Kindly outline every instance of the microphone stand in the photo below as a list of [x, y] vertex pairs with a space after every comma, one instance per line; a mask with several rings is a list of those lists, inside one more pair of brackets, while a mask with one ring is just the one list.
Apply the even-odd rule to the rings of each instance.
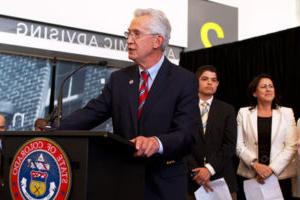
[[71, 77], [76, 73], [82, 69], [89, 66], [94, 66], [96, 65], [101, 66], [105, 66], [107, 65], [107, 61], [100, 61], [97, 63], [90, 63], [92, 62], [82, 64], [82, 65], [72, 72], [67, 76], [64, 78], [60, 86], [59, 96], [58, 97], [57, 101], [57, 105], [54, 109], [50, 116], [49, 121], [50, 127], [47, 127], [51, 129], [53, 128], [56, 129], [60, 127], [62, 116], [62, 112], [63, 96], [64, 92], [63, 91], [64, 86], [67, 80]]

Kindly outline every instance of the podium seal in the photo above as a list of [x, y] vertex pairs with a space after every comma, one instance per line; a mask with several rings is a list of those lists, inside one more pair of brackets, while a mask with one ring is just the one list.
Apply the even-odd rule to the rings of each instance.
[[68, 198], [71, 185], [71, 168], [66, 154], [58, 144], [52, 140], [47, 138], [35, 138], [26, 142], [17, 152], [12, 162], [10, 169], [10, 179], [9, 177], [11, 195], [14, 200], [64, 200]]

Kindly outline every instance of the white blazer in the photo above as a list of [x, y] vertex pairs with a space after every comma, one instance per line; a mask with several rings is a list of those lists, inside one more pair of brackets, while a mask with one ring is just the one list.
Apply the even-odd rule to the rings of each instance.
[[[283, 179], [295, 176], [296, 174], [296, 165], [295, 154], [297, 149], [296, 145], [298, 137], [297, 136], [297, 132], [295, 120], [292, 108], [280, 107], [277, 109], [272, 109], [272, 122], [271, 139], [270, 162], [269, 166], [273, 172], [279, 179]], [[256, 176], [255, 171], [251, 168], [250, 164], [254, 159], [258, 159], [258, 144], [257, 121], [257, 108], [249, 110], [250, 107], [244, 107], [239, 110], [237, 118], [238, 131], [237, 148], [236, 147], [237, 154], [240, 159], [240, 161], [237, 173], [242, 176], [248, 178], [252, 178]]]
[[297, 122], [298, 134], [299, 140], [298, 138], [298, 142], [297, 146], [298, 144], [297, 150], [298, 148], [297, 164], [297, 177], [293, 178], [292, 186], [293, 194], [294, 196], [299, 198], [300, 196], [300, 136], [299, 138], [300, 132], [300, 117]]

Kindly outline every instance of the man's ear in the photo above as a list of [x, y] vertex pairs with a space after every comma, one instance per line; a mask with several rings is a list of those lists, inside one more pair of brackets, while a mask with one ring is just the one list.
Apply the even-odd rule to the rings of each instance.
[[162, 36], [158, 35], [156, 35], [153, 41], [153, 48], [156, 48], [154, 49], [159, 48], [160, 48], [164, 42], [164, 38]]

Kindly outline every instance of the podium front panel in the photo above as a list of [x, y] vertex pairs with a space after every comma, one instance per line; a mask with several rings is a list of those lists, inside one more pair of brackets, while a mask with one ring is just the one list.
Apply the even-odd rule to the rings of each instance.
[[26, 132], [6, 132], [0, 134], [3, 146], [2, 153], [1, 170], [0, 175], [2, 178], [4, 185], [0, 190], [0, 199], [11, 199], [9, 184], [9, 173], [11, 164], [15, 155], [20, 148], [24, 144], [29, 140], [36, 137], [44, 137], [54, 140], [64, 151], [69, 159], [71, 165], [72, 179], [70, 194], [68, 199], [77, 200], [92, 200], [97, 199], [114, 200], [125, 199], [138, 200], [143, 199], [144, 179], [144, 167], [143, 163], [133, 157], [133, 148], [129, 146], [126, 142], [119, 138], [114, 136], [92, 132], [54, 132], [48, 133]]

